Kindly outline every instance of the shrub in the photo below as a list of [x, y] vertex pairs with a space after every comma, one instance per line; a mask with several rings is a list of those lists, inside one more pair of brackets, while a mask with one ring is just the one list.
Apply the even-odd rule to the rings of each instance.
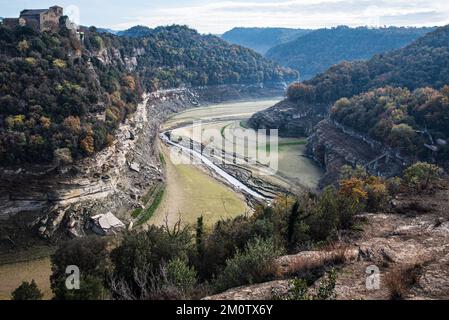
[[87, 275], [81, 275], [80, 280], [80, 288], [75, 290], [62, 289], [65, 285], [64, 279], [57, 279], [58, 289], [55, 293], [55, 299], [62, 300], [74, 300], [78, 301], [97, 300], [103, 300], [109, 298], [109, 291], [105, 288], [103, 276]]
[[[56, 299], [60, 300], [75, 299], [99, 299], [103, 297], [104, 289], [102, 283], [108, 268], [108, 262], [107, 240], [103, 238], [95, 237], [86, 238], [68, 241], [60, 246], [51, 258], [52, 265], [51, 286]], [[78, 266], [80, 273], [80, 279], [84, 286], [83, 290], [79, 291], [75, 293], [67, 289], [65, 285], [65, 281], [67, 277], [66, 268], [72, 265]], [[93, 288], [96, 289], [92, 292], [88, 291]]]
[[140, 278], [146, 279], [152, 275], [158, 274], [162, 265], [178, 258], [183, 261], [187, 261], [188, 252], [192, 250], [192, 236], [189, 229], [182, 227], [179, 222], [172, 228], [151, 226], [147, 231], [138, 233], [130, 233], [125, 236], [121, 244], [111, 252], [111, 258], [114, 269], [114, 278], [124, 282], [131, 289], [133, 296], [141, 296], [142, 285], [136, 280], [135, 274], [144, 272], [148, 273], [146, 275], [142, 274]]
[[303, 279], [299, 278], [292, 279], [289, 283], [289, 289], [287, 294], [283, 295], [278, 295], [276, 294], [272, 297], [276, 300], [291, 300], [295, 301], [300, 300], [335, 300], [336, 296], [335, 288], [336, 286], [337, 273], [335, 269], [331, 269], [324, 278], [319, 285], [317, 289], [315, 294], [309, 292], [309, 286], [307, 281]]
[[422, 268], [422, 264], [416, 264], [412, 265], [401, 266], [394, 269], [387, 275], [386, 280], [386, 285], [388, 289], [391, 300], [401, 300], [405, 298], [411, 287], [418, 283]]
[[[162, 264], [153, 272], [151, 265], [146, 265], [139, 269], [135, 269], [132, 275], [133, 283], [128, 280], [121, 278], [112, 278], [110, 282], [111, 290], [115, 299], [130, 300], [186, 300], [205, 295], [204, 289], [204, 285], [197, 286], [197, 274], [194, 268], [188, 266], [183, 260], [176, 258], [167, 263]], [[130, 286], [139, 286], [137, 290]]]
[[399, 177], [394, 177], [387, 180], [387, 189], [389, 194], [393, 196], [394, 195], [398, 194], [402, 189], [404, 181]]
[[211, 279], [221, 271], [225, 266], [228, 259], [233, 257], [238, 250], [244, 250], [249, 241], [258, 237], [265, 239], [272, 237], [275, 234], [274, 227], [271, 221], [256, 214], [252, 217], [240, 216], [234, 219], [230, 219], [218, 222], [214, 227], [211, 233], [204, 237], [203, 256], [195, 258], [195, 265], [201, 279]]
[[275, 247], [272, 240], [264, 240], [257, 238], [249, 243], [244, 252], [238, 251], [234, 257], [226, 261], [226, 266], [215, 282], [214, 286], [217, 292], [222, 292], [230, 288], [236, 287], [249, 284], [260, 283], [265, 281], [275, 274], [276, 270], [275, 260], [282, 252]]
[[188, 266], [185, 262], [178, 258], [177, 258], [170, 261], [166, 266], [166, 270], [167, 278], [168, 282], [172, 284], [178, 288], [185, 296], [189, 296], [194, 290], [197, 283], [197, 273], [195, 269]]
[[31, 283], [27, 282], [22, 282], [22, 283], [17, 289], [16, 288], [12, 294], [12, 300], [42, 300], [43, 296], [42, 292], [40, 290], [34, 280], [32, 280]]
[[326, 277], [320, 284], [315, 297], [313, 298], [316, 300], [334, 300], [336, 297], [335, 286], [336, 288], [337, 273], [335, 269], [332, 269], [327, 275]]
[[424, 162], [418, 162], [406, 169], [404, 173], [404, 181], [411, 187], [415, 189], [418, 193], [429, 190], [434, 188], [443, 174], [443, 170], [439, 167], [435, 165]]

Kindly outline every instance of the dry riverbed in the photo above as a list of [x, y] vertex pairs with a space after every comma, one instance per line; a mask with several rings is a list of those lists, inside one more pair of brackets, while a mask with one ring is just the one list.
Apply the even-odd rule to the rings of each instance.
[[[189, 139], [193, 139], [196, 143], [212, 147], [217, 151], [214, 156], [216, 160], [220, 160], [222, 149], [226, 152], [228, 158], [225, 170], [256, 191], [266, 196], [271, 197], [283, 192], [298, 193], [305, 189], [315, 190], [324, 172], [314, 162], [305, 156], [306, 138], [278, 138], [278, 150], [271, 148], [270, 143], [257, 142], [257, 153], [265, 152], [267, 148], [275, 151], [277, 156], [277, 166], [269, 166], [274, 170], [270, 171], [263, 163], [251, 163], [244, 160], [248, 155], [246, 146], [250, 140], [256, 146], [256, 134], [253, 130], [246, 127], [246, 122], [255, 112], [263, 110], [275, 104], [277, 100], [264, 100], [215, 105], [208, 107], [188, 110], [173, 116], [164, 124], [164, 130], [171, 131], [172, 139], [182, 139], [184, 147]], [[237, 166], [232, 163], [233, 153], [240, 160]], [[240, 136], [237, 132], [243, 133], [244, 137]]]
[[164, 225], [167, 221], [169, 225], [174, 225], [180, 218], [184, 224], [195, 224], [198, 217], [203, 216], [206, 225], [211, 225], [222, 219], [231, 218], [248, 212], [249, 208], [246, 204], [244, 197], [236, 193], [229, 187], [213, 178], [203, 167], [183, 164], [174, 164], [170, 157], [170, 153], [167, 147], [162, 145], [160, 148], [165, 160], [166, 180], [166, 190], [161, 204], [149, 222], [156, 225]]

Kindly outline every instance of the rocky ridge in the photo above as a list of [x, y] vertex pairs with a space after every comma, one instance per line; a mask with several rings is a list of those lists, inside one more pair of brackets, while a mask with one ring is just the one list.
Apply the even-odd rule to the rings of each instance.
[[[341, 240], [336, 249], [302, 252], [295, 255], [280, 257], [276, 262], [279, 271], [276, 279], [270, 282], [231, 289], [223, 293], [205, 298], [209, 300], [261, 300], [272, 299], [274, 294], [282, 295], [288, 292], [290, 286], [289, 280], [304, 273], [304, 271], [322, 268], [327, 269], [333, 266], [337, 269], [336, 295], [338, 300], [384, 300], [391, 299], [393, 283], [397, 283], [399, 270], [407, 270], [413, 281], [403, 288], [402, 299], [418, 300], [427, 299], [447, 299], [449, 295], [449, 220], [447, 200], [449, 196], [448, 189], [442, 189], [435, 194], [423, 195], [401, 194], [392, 201], [390, 210], [386, 212], [360, 214], [357, 218], [363, 230]], [[378, 270], [379, 288], [367, 286], [371, 270]], [[323, 278], [319, 278], [309, 290], [313, 291]]]
[[298, 105], [286, 99], [285, 99], [274, 106], [263, 111], [259, 112], [252, 116], [248, 122], [249, 126], [256, 129], [278, 129], [281, 136], [291, 136], [295, 137], [300, 136], [307, 136], [311, 134], [315, 125], [326, 116], [328, 108], [326, 105], [314, 105], [304, 104]]

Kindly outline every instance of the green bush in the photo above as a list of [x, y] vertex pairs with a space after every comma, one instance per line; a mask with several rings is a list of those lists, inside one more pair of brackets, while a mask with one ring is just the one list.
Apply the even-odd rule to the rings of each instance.
[[424, 162], [418, 162], [406, 169], [404, 173], [404, 180], [410, 187], [414, 188], [417, 192], [421, 192], [429, 190], [434, 188], [442, 176], [444, 171], [439, 167], [435, 165]]
[[227, 260], [225, 268], [215, 281], [214, 286], [217, 292], [222, 292], [230, 288], [236, 287], [244, 285], [264, 282], [274, 275], [276, 271], [275, 259], [281, 255], [281, 251], [276, 248], [272, 240], [264, 240], [257, 238], [248, 244], [245, 251], [238, 251], [234, 257]]
[[106, 288], [104, 284], [105, 280], [104, 276], [86, 275], [81, 274], [80, 281], [80, 289], [69, 290], [65, 288], [65, 279], [59, 279], [55, 282], [57, 283], [56, 288], [54, 291], [55, 295], [54, 299], [59, 300], [69, 300], [82, 301], [93, 300], [95, 301], [100, 300], [104, 300], [109, 298], [109, 292]]
[[[51, 257], [52, 269], [52, 274], [50, 278], [52, 290], [54, 294], [54, 298], [58, 300], [93, 300], [102, 299], [105, 294], [104, 282], [108, 273], [108, 252], [107, 247], [108, 243], [105, 238], [95, 237], [88, 237], [86, 238], [74, 240], [63, 243]], [[66, 273], [66, 268], [72, 265], [77, 266], [80, 271], [80, 290], [67, 290], [65, 283], [68, 276]]]
[[32, 280], [31, 283], [27, 282], [22, 282], [22, 283], [17, 289], [16, 288], [12, 294], [12, 300], [42, 300], [43, 296], [42, 292], [40, 290], [34, 280]]
[[271, 221], [261, 218], [240, 216], [236, 218], [220, 221], [216, 224], [210, 234], [203, 236], [204, 240], [202, 247], [202, 256], [197, 255], [193, 260], [197, 270], [201, 279], [206, 280], [213, 278], [216, 275], [225, 267], [227, 259], [232, 258], [238, 250], [244, 250], [249, 241], [257, 237], [266, 239], [273, 236], [274, 232], [274, 228]]
[[185, 262], [178, 258], [172, 260], [166, 265], [166, 269], [167, 277], [168, 282], [174, 285], [182, 292], [187, 296], [191, 294], [194, 290], [197, 283], [197, 272], [193, 267], [189, 267]]
[[307, 281], [303, 279], [297, 278], [294, 279], [289, 282], [289, 289], [287, 294], [283, 294], [273, 293], [273, 300], [289, 300], [293, 301], [304, 300], [335, 300], [336, 296], [335, 287], [336, 287], [337, 273], [335, 269], [331, 269], [327, 274], [321, 281], [317, 289], [315, 294], [309, 292], [309, 287]]
[[126, 284], [130, 288], [134, 295], [139, 296], [142, 288], [136, 280], [135, 274], [144, 270], [147, 274], [141, 277], [148, 277], [152, 274], [158, 274], [162, 265], [178, 258], [185, 262], [188, 258], [188, 254], [193, 248], [193, 238], [189, 229], [183, 228], [178, 224], [172, 229], [161, 227], [151, 226], [147, 231], [138, 233], [130, 233], [124, 236], [122, 243], [112, 251], [110, 255], [114, 272], [114, 278], [118, 279]]

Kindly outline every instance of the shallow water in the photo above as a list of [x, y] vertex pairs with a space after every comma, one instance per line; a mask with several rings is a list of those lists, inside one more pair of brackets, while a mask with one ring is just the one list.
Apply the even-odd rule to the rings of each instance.
[[[175, 128], [171, 134], [176, 137], [191, 138], [196, 141], [200, 139], [203, 144], [211, 145], [218, 150], [225, 149], [227, 153], [232, 153], [240, 150], [237, 146], [241, 147], [245, 143], [244, 139], [234, 134], [234, 129], [253, 131], [252, 129], [243, 129], [244, 122], [248, 119], [255, 113], [270, 107], [280, 100], [269, 99], [269, 100], [239, 102], [214, 105], [208, 107], [192, 109], [175, 115], [169, 119], [163, 128]], [[305, 156], [305, 139], [295, 138], [279, 138], [278, 142], [277, 155], [278, 159], [275, 174], [268, 180], [281, 180], [285, 188], [297, 190], [303, 188], [312, 189], [316, 188], [323, 174], [323, 170], [311, 160]], [[228, 176], [224, 178], [229, 181], [248, 193], [253, 192], [244, 189], [241, 182], [230, 181]], [[211, 168], [223, 177], [227, 173], [219, 172], [215, 167]], [[215, 130], [215, 138], [207, 134], [212, 130]], [[224, 142], [220, 139], [216, 139], [219, 134], [227, 140]], [[266, 145], [259, 144], [256, 148], [261, 149], [266, 148]], [[193, 132], [203, 132], [201, 137], [196, 136]], [[248, 154], [239, 154], [241, 158]], [[201, 129], [197, 128], [201, 125]]]

